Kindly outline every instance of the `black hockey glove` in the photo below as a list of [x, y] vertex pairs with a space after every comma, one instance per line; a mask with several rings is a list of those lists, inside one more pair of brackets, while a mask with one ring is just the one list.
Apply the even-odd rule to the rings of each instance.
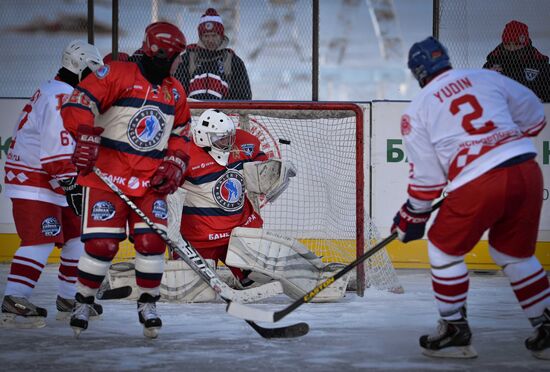
[[64, 190], [67, 202], [69, 206], [74, 212], [78, 216], [82, 216], [83, 187], [76, 182], [76, 177], [72, 177], [74, 178], [69, 178], [57, 181], [63, 190]]

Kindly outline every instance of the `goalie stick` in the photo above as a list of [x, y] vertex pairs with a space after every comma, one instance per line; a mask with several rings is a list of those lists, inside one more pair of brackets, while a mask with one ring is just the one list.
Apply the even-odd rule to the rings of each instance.
[[[166, 232], [160, 228], [154, 223], [107, 177], [103, 174], [99, 168], [93, 167], [94, 173], [123, 201], [156, 233], [164, 240], [166, 244], [180, 256], [199, 276], [203, 280], [213, 289], [217, 292], [224, 301], [228, 303], [233, 303], [236, 297], [235, 292], [226, 283], [221, 280], [213, 270], [211, 270], [199, 253], [182, 237], [183, 247], [179, 246], [169, 238]], [[261, 336], [265, 338], [284, 338], [299, 337], [308, 333], [310, 327], [305, 323], [301, 323], [275, 328], [265, 328], [260, 326], [252, 321], [245, 319], [248, 324]]]
[[[248, 306], [235, 302], [229, 302], [225, 311], [236, 317], [250, 321], [261, 321], [274, 323], [280, 320], [295, 310], [304, 303], [310, 302], [313, 298], [330, 285], [353, 269], [361, 263], [378, 252], [398, 237], [397, 231], [393, 233], [384, 239], [371, 249], [353, 261], [337, 273], [320, 284], [306, 294], [283, 309], [278, 311], [267, 311]], [[443, 199], [432, 205], [431, 213], [441, 206]]]

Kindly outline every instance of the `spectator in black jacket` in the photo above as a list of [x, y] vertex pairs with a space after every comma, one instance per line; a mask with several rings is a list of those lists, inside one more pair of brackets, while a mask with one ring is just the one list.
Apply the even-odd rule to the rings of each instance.
[[519, 82], [529, 88], [544, 102], [550, 102], [550, 68], [548, 56], [541, 53], [533, 46], [529, 34], [527, 24], [514, 20], [506, 24], [502, 36], [502, 42], [487, 56], [487, 60], [483, 67], [497, 71]]
[[174, 75], [183, 85], [186, 90], [188, 97], [200, 100], [251, 100], [252, 96], [248, 74], [243, 62], [232, 49], [226, 48], [229, 40], [225, 35], [223, 21], [215, 9], [209, 8], [201, 18], [198, 28], [199, 40], [197, 44], [188, 45], [186, 51], [181, 57], [182, 61], [177, 68]]

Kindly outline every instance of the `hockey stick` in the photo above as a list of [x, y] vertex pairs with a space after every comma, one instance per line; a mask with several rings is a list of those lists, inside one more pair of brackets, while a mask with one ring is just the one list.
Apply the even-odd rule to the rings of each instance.
[[[225, 302], [231, 303], [235, 296], [234, 291], [224, 282], [218, 277], [215, 271], [211, 270], [199, 253], [182, 237], [184, 246], [180, 247], [170, 239], [165, 231], [160, 228], [147, 217], [128, 197], [107, 177], [96, 167], [94, 167], [94, 173], [121, 199], [156, 233], [163, 239], [168, 246], [176, 252], [210, 287], [216, 291]], [[282, 338], [299, 337], [305, 335], [309, 330], [309, 326], [305, 323], [299, 323], [287, 326], [276, 328], [265, 328], [260, 326], [249, 320], [245, 321], [259, 334], [265, 338]]]
[[132, 292], [132, 286], [123, 286], [116, 288], [108, 289], [104, 289], [100, 288], [96, 294], [96, 298], [99, 300], [103, 300], [122, 299], [126, 298], [130, 296]]
[[[349, 264], [337, 273], [320, 284], [302, 297], [298, 299], [284, 309], [277, 311], [266, 311], [258, 309], [235, 302], [230, 302], [226, 309], [229, 314], [247, 320], [270, 322], [277, 322], [292, 312], [303, 304], [309, 302], [323, 290], [367, 259], [375, 254], [391, 242], [397, 238], [397, 231], [393, 233], [380, 242], [374, 247]], [[442, 199], [432, 206], [431, 213], [441, 206], [443, 199]]]

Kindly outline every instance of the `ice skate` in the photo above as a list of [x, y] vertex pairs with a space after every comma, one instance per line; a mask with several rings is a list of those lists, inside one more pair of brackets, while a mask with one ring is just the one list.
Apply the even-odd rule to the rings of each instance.
[[535, 331], [533, 335], [525, 340], [525, 345], [527, 349], [531, 351], [532, 355], [537, 358], [540, 359], [550, 360], [550, 310], [546, 309], [543, 314], [544, 320], [539, 326], [535, 328]]
[[23, 297], [18, 297], [9, 295], [4, 297], [2, 304], [2, 310], [0, 318], [0, 328], [41, 328], [46, 326], [45, 320], [47, 316], [47, 310], [33, 304]]
[[137, 305], [139, 319], [140, 323], [144, 325], [144, 336], [151, 338], [155, 338], [158, 336], [158, 332], [162, 326], [162, 322], [157, 313], [156, 306], [156, 302], [160, 299], [160, 295], [158, 296], [153, 296], [147, 293], [143, 293], [138, 300]]
[[[73, 309], [75, 304], [75, 300], [71, 299], [63, 298], [58, 295], [56, 301], [56, 307], [58, 311], [56, 316], [56, 320], [66, 320], [70, 318]], [[94, 320], [98, 319], [103, 312], [103, 307], [99, 304], [93, 303], [90, 309], [90, 320]]]
[[72, 311], [70, 321], [70, 325], [74, 332], [76, 338], [79, 337], [81, 332], [87, 329], [90, 316], [93, 311], [92, 309], [94, 302], [94, 297], [92, 296], [84, 297], [78, 292], [75, 297], [76, 299], [74, 307]]
[[440, 319], [436, 335], [424, 335], [420, 337], [419, 342], [422, 349], [422, 353], [426, 356], [444, 358], [458, 358], [465, 359], [477, 357], [477, 353], [471, 344], [471, 339], [472, 335], [465, 315], [466, 313], [464, 308], [460, 310], [463, 315], [462, 319], [449, 321], [450, 320]]

